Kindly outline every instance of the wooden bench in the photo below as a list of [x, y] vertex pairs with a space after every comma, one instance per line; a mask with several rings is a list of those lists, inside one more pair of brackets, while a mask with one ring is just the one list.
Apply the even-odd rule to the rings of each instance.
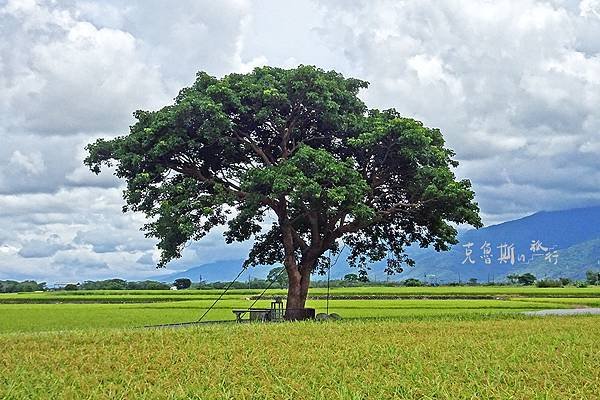
[[264, 309], [252, 308], [250, 309], [236, 309], [232, 310], [236, 317], [236, 322], [243, 322], [243, 316], [248, 313], [250, 314], [249, 321], [260, 321], [262, 322], [271, 320], [271, 309]]

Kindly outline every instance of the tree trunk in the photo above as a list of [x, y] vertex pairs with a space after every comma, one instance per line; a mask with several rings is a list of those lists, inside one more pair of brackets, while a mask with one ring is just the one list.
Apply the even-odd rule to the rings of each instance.
[[300, 264], [297, 262], [294, 246], [292, 228], [286, 218], [280, 220], [282, 232], [284, 252], [284, 264], [288, 277], [288, 292], [286, 304], [286, 312], [285, 319], [292, 320], [306, 319], [310, 317], [314, 317], [314, 309], [311, 314], [305, 308], [305, 304], [307, 297], [310, 281], [310, 275], [317, 259], [314, 256], [314, 250], [308, 253], [309, 256], [304, 255]]
[[305, 309], [305, 305], [308, 293], [310, 282], [310, 277], [312, 269], [314, 263], [306, 264], [301, 264], [300, 268], [295, 267], [296, 262], [293, 269], [290, 274], [290, 269], [287, 270], [289, 279], [286, 309], [286, 319], [291, 320], [297, 320], [310, 318], [314, 317], [314, 310]]
[[289, 276], [289, 280], [287, 298], [286, 311], [293, 313], [295, 312], [292, 310], [297, 310], [304, 309], [307, 296], [308, 292], [308, 284], [306, 279], [299, 273]]

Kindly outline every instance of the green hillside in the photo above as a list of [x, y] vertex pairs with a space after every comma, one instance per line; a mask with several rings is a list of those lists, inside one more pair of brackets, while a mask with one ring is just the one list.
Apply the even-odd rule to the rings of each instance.
[[600, 270], [600, 239], [595, 239], [576, 244], [560, 251], [559, 262], [555, 265], [540, 257], [526, 265], [520, 265], [514, 271], [518, 273], [529, 272], [540, 278], [546, 277], [550, 278], [569, 277], [575, 279], [585, 279], [585, 272], [588, 270]]

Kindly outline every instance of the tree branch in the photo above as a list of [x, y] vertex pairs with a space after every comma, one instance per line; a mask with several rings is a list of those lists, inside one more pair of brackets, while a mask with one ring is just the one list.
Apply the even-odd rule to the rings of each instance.
[[263, 161], [266, 165], [272, 165], [276, 164], [275, 160], [270, 159], [264, 151], [247, 135], [242, 133], [234, 132], [234, 135], [240, 142], [248, 144], [256, 154], [260, 156]]
[[315, 211], [311, 211], [308, 215], [309, 222], [311, 227], [311, 247], [316, 247], [319, 243], [320, 245], [320, 236], [318, 216], [316, 212]]
[[[291, 135], [291, 133], [297, 120], [297, 116], [294, 116], [289, 123], [288, 123], [286, 128], [283, 133], [280, 146], [281, 148], [282, 154], [282, 158], [286, 160], [291, 153], [287, 146]], [[293, 109], [292, 112], [293, 114]]]
[[360, 222], [358, 221], [353, 221], [346, 224], [341, 224], [338, 228], [333, 231], [333, 235], [336, 239], [347, 233], [353, 233], [372, 225], [380, 222], [386, 220], [387, 217], [398, 213], [401, 211], [406, 211], [411, 209], [415, 209], [430, 201], [425, 201], [414, 203], [397, 203], [386, 209], [378, 212], [375, 217], [367, 221]]
[[293, 228], [292, 229], [292, 234], [294, 238], [295, 243], [296, 243], [302, 252], [306, 251], [308, 248], [309, 247], [304, 240], [297, 231]]
[[169, 168], [184, 175], [194, 178], [202, 182], [213, 184], [220, 184], [229, 192], [238, 198], [238, 200], [242, 200], [248, 196], [248, 193], [244, 191], [237, 185], [227, 180], [219, 178], [214, 176], [210, 177], [203, 174], [201, 170], [195, 166], [187, 164], [181, 165], [176, 165], [172, 163], [168, 163]]

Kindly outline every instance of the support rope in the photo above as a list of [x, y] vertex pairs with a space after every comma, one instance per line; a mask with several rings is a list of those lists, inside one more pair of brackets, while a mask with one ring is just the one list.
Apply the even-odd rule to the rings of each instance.
[[196, 322], [200, 322], [207, 314], [216, 304], [224, 295], [237, 280], [243, 273], [246, 269], [245, 265], [233, 281], [230, 282], [230, 283], [217, 299], [215, 301], [204, 313]]
[[271, 286], [284, 271], [286, 271], [285, 267], [282, 267], [281, 271], [273, 278], [269, 284], [263, 291], [248, 308], [249, 309], [253, 307], [256, 303], [264, 294]]

